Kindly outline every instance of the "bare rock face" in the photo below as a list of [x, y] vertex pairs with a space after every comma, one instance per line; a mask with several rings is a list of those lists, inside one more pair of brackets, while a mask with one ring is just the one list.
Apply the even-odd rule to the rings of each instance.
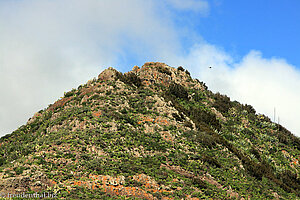
[[107, 68], [109, 69], [106, 69], [98, 75], [98, 79], [104, 81], [110, 80], [114, 80], [116, 76], [117, 70], [111, 67]]

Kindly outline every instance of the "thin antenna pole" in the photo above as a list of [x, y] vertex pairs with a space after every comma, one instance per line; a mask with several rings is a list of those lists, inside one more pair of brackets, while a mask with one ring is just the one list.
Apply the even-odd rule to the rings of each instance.
[[278, 133], [279, 131], [280, 119], [278, 115]]
[[276, 121], [276, 108], [274, 106], [274, 124]]

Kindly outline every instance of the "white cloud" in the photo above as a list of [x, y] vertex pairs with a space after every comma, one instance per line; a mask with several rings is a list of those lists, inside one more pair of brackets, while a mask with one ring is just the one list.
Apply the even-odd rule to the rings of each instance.
[[284, 60], [275, 58], [267, 59], [262, 57], [261, 53], [256, 51], [252, 51], [247, 55], [245, 56], [241, 63], [238, 63], [236, 68], [233, 73], [231, 83], [234, 88], [234, 92], [231, 94], [238, 98], [243, 102], [254, 105], [259, 112], [266, 113], [272, 120], [273, 116], [273, 108], [275, 107], [277, 111], [277, 114], [280, 118], [280, 122], [294, 133], [300, 136], [300, 125], [298, 120], [300, 116], [299, 112], [300, 110], [300, 95], [299, 91], [300, 85], [300, 72], [290, 65]]
[[159, 51], [163, 56], [171, 49], [176, 50], [178, 46], [177, 36], [168, 18], [164, 18], [163, 14], [155, 10], [155, 5], [150, 1], [132, 0], [128, 1], [92, 0], [54, 0], [50, 1], [46, 0], [21, 0], [19, 1], [0, 1], [0, 90], [1, 94], [0, 103], [0, 136], [8, 133], [25, 123], [34, 113], [52, 103], [66, 91], [81, 84], [94, 77], [103, 70], [103, 67], [115, 66], [126, 56], [128, 51], [132, 51], [136, 57], [144, 57], [149, 56], [152, 60]]
[[199, 12], [203, 14], [207, 14], [209, 11], [209, 3], [207, 1], [201, 0], [183, 0], [185, 1], [179, 0], [167, 0], [168, 3], [176, 9], [181, 10], [186, 10], [190, 11]]
[[208, 44], [202, 44], [193, 46], [187, 55], [178, 59], [173, 58], [172, 64], [181, 65], [185, 66], [191, 71], [193, 76], [199, 78], [205, 82], [212, 91], [216, 92], [218, 91], [229, 96], [233, 100], [237, 100], [242, 103], [253, 105], [257, 112], [265, 114], [269, 116], [273, 121], [274, 107], [276, 108], [276, 123], [279, 115], [280, 119], [280, 123], [295, 134], [300, 136], [300, 126], [299, 122], [300, 114], [300, 95], [299, 91], [300, 85], [300, 72], [293, 66], [287, 63], [284, 59], [272, 58], [268, 59], [262, 57], [262, 53], [258, 51], [251, 51], [239, 62], [234, 62], [230, 55], [215, 46]]

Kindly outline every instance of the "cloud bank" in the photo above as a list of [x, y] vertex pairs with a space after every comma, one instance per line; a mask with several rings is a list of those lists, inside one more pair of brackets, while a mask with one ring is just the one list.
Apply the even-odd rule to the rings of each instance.
[[205, 82], [212, 91], [216, 92], [218, 91], [229, 96], [232, 100], [236, 100], [242, 103], [253, 105], [257, 112], [268, 115], [274, 122], [274, 107], [276, 111], [275, 118], [275, 122], [278, 122], [278, 117], [281, 124], [300, 137], [300, 124], [298, 120], [300, 116], [300, 95], [299, 91], [300, 85], [300, 72], [293, 66], [287, 63], [284, 59], [274, 58], [264, 58], [261, 52], [252, 50], [239, 61], [235, 61], [232, 57], [218, 47], [208, 44], [202, 44], [192, 47], [186, 57], [181, 57], [177, 60], [173, 58], [173, 62], [185, 66], [191, 71], [193, 76], [199, 78]]
[[[176, 22], [181, 13], [193, 12], [199, 17], [208, 15], [211, 7], [207, 1], [200, 0], [188, 0], [184, 2], [176, 0], [154, 1], [147, 0], [143, 1], [135, 0], [124, 1], [96, 0], [49, 0], [21, 0], [19, 1], [0, 1], [0, 90], [1, 94], [0, 103], [0, 136], [11, 132], [24, 123], [36, 112], [59, 98], [66, 91], [83, 83], [96, 76], [105, 68], [112, 66], [127, 72], [131, 67], [127, 64], [141, 64], [148, 61], [161, 61], [175, 67], [182, 65], [189, 69], [193, 76], [206, 82], [212, 91], [219, 91], [242, 103], [252, 104], [258, 112], [267, 114], [272, 119], [274, 106], [280, 118], [280, 122], [294, 133], [300, 136], [300, 125], [297, 120], [300, 116], [300, 103], [300, 95], [298, 91], [300, 84], [300, 73], [283, 59], [275, 58], [264, 58], [260, 51], [251, 51], [240, 60], [236, 60], [218, 46], [197, 40], [202, 37], [187, 26], [184, 31]], [[186, 37], [196, 38], [188, 52], [185, 48]]]
[[155, 5], [150, 1], [144, 1], [132, 0], [128, 1], [92, 0], [55, 0], [51, 1], [43, 0], [22, 0], [18, 1], [0, 1], [0, 90], [1, 94], [0, 105], [0, 136], [9, 133], [27, 121], [34, 113], [52, 103], [66, 91], [81, 84], [94, 77], [104, 69], [110, 66], [114, 66], [126, 59], [128, 51], [134, 52], [134, 56], [155, 59], [158, 51], [162, 55], [166, 54], [171, 49], [176, 49], [178, 45], [176, 33], [172, 26], [170, 21], [157, 14]]

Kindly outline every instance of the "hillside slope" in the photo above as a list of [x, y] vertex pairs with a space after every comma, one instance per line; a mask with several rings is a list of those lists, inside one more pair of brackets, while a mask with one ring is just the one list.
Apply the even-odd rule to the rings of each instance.
[[63, 97], [47, 108], [38, 112], [24, 125], [12, 133], [0, 138], [0, 193], [14, 193], [55, 192], [61, 198], [76, 199], [142, 199], [298, 199], [300, 195], [299, 163], [300, 155], [300, 140], [279, 124], [275, 124], [267, 117], [257, 113], [252, 106], [241, 104], [224, 95], [212, 93], [203, 83], [196, 79], [192, 79], [189, 72], [180, 67], [174, 68], [162, 63], [146, 63], [140, 68], [136, 66], [130, 72], [123, 74], [112, 68], [105, 69], [97, 78], [66, 93]]

